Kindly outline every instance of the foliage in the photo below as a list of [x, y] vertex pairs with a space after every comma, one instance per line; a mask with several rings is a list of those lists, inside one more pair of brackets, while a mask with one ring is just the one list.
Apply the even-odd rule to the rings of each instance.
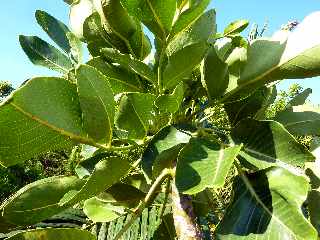
[[[6, 231], [33, 225], [71, 208], [81, 208], [94, 226], [98, 226], [100, 222], [108, 222], [108, 229], [116, 234], [109, 238], [118, 240], [125, 236], [134, 239], [147, 233], [148, 238], [162, 239], [155, 234], [160, 232], [165, 239], [203, 239], [204, 235], [218, 239], [301, 239], [316, 240], [318, 236], [315, 210], [320, 203], [317, 199], [318, 188], [316, 184], [319, 179], [313, 154], [293, 137], [319, 135], [319, 114], [314, 111], [297, 111], [297, 106], [304, 104], [311, 90], [299, 92], [297, 88], [293, 90], [295, 96], [268, 110], [276, 98], [274, 83], [284, 79], [308, 78], [320, 75], [319, 30], [313, 27], [320, 17], [319, 11], [310, 15], [293, 31], [281, 30], [271, 38], [245, 39], [240, 34], [249, 25], [246, 20], [233, 21], [222, 33], [217, 33], [215, 10], [206, 10], [210, 0], [186, 1], [167, 0], [160, 4], [156, 1], [98, 0], [65, 1], [70, 4], [70, 24], [73, 31], [52, 16], [42, 11], [36, 11], [37, 21], [55, 43], [56, 47], [35, 36], [19, 36], [20, 44], [32, 63], [58, 71], [60, 77], [39, 77], [31, 79], [0, 104], [0, 140], [0, 165], [10, 167], [47, 152], [73, 148], [69, 161], [73, 176], [56, 176], [38, 180], [25, 186], [1, 204], [0, 229]], [[96, 239], [95, 235], [84, 229], [47, 228], [23, 231], [13, 235], [11, 239], [31, 239], [43, 236], [48, 239]], [[222, 213], [216, 210], [223, 189], [230, 189], [231, 182], [233, 191], [229, 207]], [[155, 56], [147, 57], [151, 52], [151, 43], [142, 26], [147, 27], [154, 36]], [[92, 59], [84, 63], [82, 48], [86, 43]], [[206, 230], [211, 222], [216, 225], [211, 233]], [[175, 231], [173, 235], [167, 226], [169, 220]], [[155, 206], [160, 207], [156, 214], [149, 214]], [[105, 235], [107, 224], [104, 224], [101, 235]], [[227, 120], [209, 122], [210, 118]]]

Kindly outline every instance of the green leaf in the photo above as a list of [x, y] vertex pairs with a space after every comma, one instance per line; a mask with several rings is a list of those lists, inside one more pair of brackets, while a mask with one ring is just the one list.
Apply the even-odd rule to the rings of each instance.
[[169, 38], [169, 39], [173, 39], [172, 38], [191, 26], [202, 14], [205, 9], [206, 9], [210, 2], [210, 0], [199, 0], [197, 4], [194, 5], [185, 11], [181, 13], [177, 20], [174, 24], [170, 33]]
[[289, 101], [286, 107], [286, 109], [292, 109], [293, 106], [297, 106], [305, 104], [306, 101], [309, 96], [312, 92], [312, 89], [310, 88], [308, 88], [306, 89], [302, 92], [297, 95]]
[[109, 48], [105, 48], [101, 50], [104, 55], [122, 66], [127, 68], [128, 70], [141, 76], [152, 83], [156, 82], [155, 76], [150, 67], [141, 61], [137, 59], [132, 58], [131, 56], [127, 54], [123, 54], [118, 51], [114, 49]]
[[127, 131], [130, 139], [143, 139], [146, 135], [154, 118], [154, 105], [155, 95], [150, 94], [146, 93], [127, 93], [122, 96], [120, 100], [118, 112], [116, 114], [115, 120], [116, 126], [120, 129]]
[[319, 235], [320, 233], [320, 214], [319, 210], [320, 206], [320, 191], [314, 190], [313, 190], [309, 192], [307, 203], [308, 201], [308, 208], [310, 217], [310, 221], [313, 226], [315, 227], [318, 232]]
[[81, 239], [86, 240], [95, 240], [96, 238], [94, 235], [87, 231], [79, 229], [73, 228], [49, 228], [45, 229], [37, 229], [21, 232], [14, 235], [8, 238], [8, 240], [33, 240], [37, 239], [54, 240], [77, 240]]
[[234, 126], [235, 125], [240, 121], [246, 118], [255, 118], [261, 109], [265, 106], [271, 93], [272, 95], [272, 89], [268, 88], [264, 86], [264, 87], [261, 88], [255, 91], [252, 95], [247, 98], [243, 99], [243, 100], [231, 103], [226, 103], [224, 106], [228, 116], [230, 124]]
[[126, 213], [124, 208], [120, 206], [114, 206], [110, 203], [108, 203], [96, 197], [88, 199], [84, 203], [84, 211], [87, 216], [94, 222], [110, 222], [118, 218]]
[[3, 216], [6, 221], [18, 225], [29, 225], [37, 223], [50, 217], [64, 210], [65, 208], [58, 205], [59, 201], [64, 195], [66, 193], [71, 190], [77, 190], [81, 188], [84, 183], [85, 182], [74, 177], [55, 176], [37, 181], [27, 185], [21, 189], [2, 204], [0, 208]]
[[116, 206], [123, 206], [128, 208], [132, 208], [137, 206], [142, 199], [144, 199], [144, 198], [146, 194], [135, 187], [130, 185], [121, 183], [118, 183], [112, 186], [104, 192], [97, 196], [97, 199], [99, 199], [107, 203], [111, 203]]
[[239, 34], [244, 30], [246, 29], [249, 24], [248, 20], [236, 20], [228, 25], [224, 30], [224, 35], [225, 37], [234, 35]]
[[284, 112], [279, 112], [274, 119], [274, 120], [279, 122], [284, 125], [284, 126], [290, 133], [303, 136], [306, 135], [319, 135], [320, 133], [320, 114], [316, 112], [307, 111], [303, 112], [299, 112], [283, 111]]
[[305, 162], [313, 161], [314, 157], [302, 144], [298, 143], [295, 139], [280, 123], [272, 121], [259, 121], [251, 119], [243, 120], [232, 130], [231, 136], [235, 144], [243, 144], [244, 147], [240, 154], [243, 157], [254, 166], [260, 169], [272, 166], [280, 166], [294, 171], [293, 166], [303, 166]]
[[122, 3], [126, 8], [131, 15], [141, 20], [144, 24], [146, 26], [155, 34], [155, 36], [165, 41], [165, 39], [168, 33], [171, 29], [173, 20], [176, 10], [176, 0], [166, 0], [162, 1], [152, 0], [121, 0]]
[[93, 67], [86, 65], [81, 65], [76, 71], [77, 84], [80, 104], [82, 111], [83, 124], [84, 128], [88, 134], [93, 140], [110, 145], [112, 140], [112, 130], [113, 126], [115, 109], [115, 105], [114, 96], [107, 78], [101, 73]]
[[68, 32], [67, 35], [68, 41], [69, 39], [70, 46], [71, 48], [70, 53], [72, 60], [76, 62], [77, 63], [82, 63], [83, 59], [82, 44], [80, 40], [71, 32]]
[[201, 42], [207, 42], [211, 35], [214, 35], [216, 31], [216, 14], [215, 10], [209, 10], [201, 15], [200, 17], [187, 28], [172, 39], [169, 43], [166, 50], [167, 55], [170, 56], [188, 46], [194, 44]]
[[[254, 89], [271, 82], [284, 79], [308, 78], [320, 75], [320, 60], [319, 56], [320, 48], [320, 41], [318, 37], [319, 33], [314, 27], [314, 23], [320, 20], [320, 12], [315, 12], [305, 18], [293, 32], [283, 31], [278, 32], [272, 39], [259, 39], [254, 41], [248, 48], [248, 61], [246, 66], [244, 69], [238, 82], [239, 86], [228, 94], [225, 98], [236, 99], [242, 96], [247, 96]], [[308, 41], [304, 41], [307, 37]]]
[[317, 240], [317, 234], [315, 230], [304, 216], [301, 210], [302, 205], [306, 199], [309, 187], [307, 179], [303, 176], [297, 176], [286, 170], [281, 168], [270, 168], [265, 170], [248, 175], [245, 181], [238, 177], [235, 181], [234, 185], [235, 193], [234, 200], [226, 211], [225, 215], [217, 230], [217, 239], [221, 240], [246, 239], [264, 239], [281, 240], [285, 239], [292, 240]]
[[99, 161], [95, 166], [94, 170], [86, 182], [83, 186], [79, 191], [73, 191], [68, 193], [60, 200], [59, 205], [64, 206], [71, 206], [82, 200], [86, 199], [91, 198], [107, 189], [116, 183], [120, 181], [120, 179], [126, 176], [129, 172], [131, 166], [127, 160], [119, 157], [109, 157], [104, 160]]
[[240, 151], [241, 146], [230, 147], [225, 149], [217, 143], [206, 139], [192, 138], [189, 143], [179, 153], [176, 171], [175, 181], [178, 191], [185, 194], [195, 194], [200, 192], [207, 188], [216, 188], [223, 187], [227, 175], [232, 165], [234, 160]]
[[112, 221], [121, 216], [127, 213], [126, 208], [131, 208], [136, 207], [139, 203], [145, 196], [145, 194], [136, 188], [126, 184], [119, 183], [114, 185], [107, 190], [96, 197], [86, 200], [84, 204], [84, 211], [91, 220], [95, 222], [108, 222]]
[[[191, 25], [186, 28], [173, 39], [169, 44], [167, 48], [166, 52], [168, 56], [168, 65], [164, 68], [163, 77], [163, 84], [166, 89], [173, 89], [183, 78], [188, 76], [201, 61], [209, 48], [208, 41], [209, 37], [215, 32], [216, 28], [215, 19], [216, 15], [214, 10], [211, 10], [199, 16]], [[189, 61], [185, 61], [186, 58]]]
[[71, 52], [71, 47], [70, 42], [66, 34], [70, 32], [70, 31], [66, 25], [52, 16], [46, 12], [45, 11], [37, 10], [35, 14], [36, 19], [38, 23], [42, 28], [50, 37], [65, 53], [70, 54]]
[[129, 42], [133, 51], [135, 54], [136, 58], [143, 60], [150, 54], [152, 47], [150, 40], [146, 34], [144, 34], [143, 30], [143, 26], [139, 23], [140, 24], [137, 30], [132, 36], [129, 40]]
[[216, 49], [212, 46], [206, 56], [201, 65], [201, 78], [202, 84], [207, 91], [209, 100], [213, 100], [219, 98], [223, 95], [226, 90], [228, 86], [229, 81], [229, 77], [228, 64], [221, 60], [217, 53]]
[[87, 177], [88, 177], [91, 175], [95, 168], [95, 166], [99, 161], [108, 157], [112, 156], [113, 155], [107, 152], [101, 152], [103, 153], [95, 154], [95, 153], [86, 159], [81, 161], [76, 167], [75, 170], [75, 172], [80, 179]]
[[170, 113], [172, 114], [178, 111], [179, 109], [184, 96], [184, 84], [182, 83], [180, 83], [175, 89], [172, 94], [161, 95], [157, 97], [156, 102], [155, 100], [155, 105], [159, 108], [160, 112]]
[[27, 36], [19, 35], [19, 39], [21, 46], [28, 57], [33, 64], [43, 66], [56, 71], [63, 73], [67, 73], [73, 67], [72, 63], [68, 57], [63, 54], [57, 49], [51, 45], [39, 38], [35, 36]]
[[[128, 15], [127, 11], [123, 7], [119, 0], [103, 0], [105, 1], [98, 0], [94, 0], [93, 2], [96, 9], [99, 14], [105, 29], [108, 34], [113, 34], [122, 40], [127, 40], [133, 35], [137, 28], [136, 23], [132, 17]], [[121, 19], [121, 21], [118, 20]]]
[[56, 150], [75, 144], [70, 140], [95, 145], [94, 140], [86, 138], [82, 126], [81, 112], [76, 86], [67, 80], [61, 78], [47, 77], [39, 77], [28, 81], [23, 87], [18, 90], [5, 102], [0, 107], [1, 124], [0, 133], [0, 138], [7, 141], [0, 141], [0, 161], [5, 166], [10, 166], [51, 150]]
[[[191, 74], [194, 69], [202, 60], [204, 56], [208, 49], [208, 44], [205, 42], [201, 42], [196, 44], [190, 45], [175, 53], [169, 57], [167, 66], [165, 68], [163, 74], [163, 85], [165, 89], [172, 89], [176, 87], [183, 79], [185, 77]], [[188, 61], [185, 60], [188, 59]]]
[[91, 59], [87, 64], [95, 68], [101, 72], [108, 80], [115, 95], [119, 93], [126, 92], [142, 92], [144, 91], [139, 81], [136, 77], [136, 75], [115, 65], [112, 65], [104, 61], [102, 57], [98, 57]]
[[177, 157], [179, 152], [185, 143], [188, 143], [191, 136], [188, 132], [178, 129], [172, 126], [166, 126], [157, 133], [153, 138], [149, 144], [142, 157], [142, 168], [146, 177], [147, 177], [150, 182], [153, 176], [157, 176], [165, 168], [171, 168], [173, 163]]

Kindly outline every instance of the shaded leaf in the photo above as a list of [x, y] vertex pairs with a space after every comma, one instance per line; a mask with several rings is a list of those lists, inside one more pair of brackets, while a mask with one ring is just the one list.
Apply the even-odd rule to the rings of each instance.
[[217, 230], [217, 239], [268, 239], [281, 240], [285, 239], [294, 240], [317, 240], [317, 234], [315, 230], [304, 216], [301, 210], [301, 206], [306, 199], [308, 191], [308, 182], [304, 176], [297, 176], [284, 169], [274, 167], [248, 175], [247, 183], [238, 177], [234, 184], [235, 196], [233, 201], [227, 210], [225, 215]]
[[42, 28], [50, 37], [60, 48], [64, 50], [65, 53], [70, 54], [71, 52], [72, 47], [71, 46], [70, 41], [67, 36], [67, 33], [71, 33], [68, 27], [63, 23], [52, 16], [46, 12], [45, 11], [37, 10], [35, 14], [37, 22]]
[[110, 145], [112, 140], [112, 130], [113, 126], [115, 109], [115, 105], [114, 96], [107, 78], [97, 70], [95, 68], [88, 65], [82, 65], [76, 70], [76, 74], [80, 106], [81, 106], [84, 128], [88, 134], [93, 140]]
[[296, 171], [293, 166], [303, 166], [305, 162], [312, 161], [314, 160], [314, 156], [301, 144], [296, 141], [296, 140], [280, 123], [272, 121], [259, 121], [250, 119], [240, 121], [232, 131], [231, 136], [233, 141], [237, 144], [243, 144], [244, 147], [240, 154], [240, 155], [257, 168], [260, 169], [272, 166], [280, 166], [291, 170]]
[[225, 179], [232, 165], [235, 158], [238, 154], [240, 152], [241, 146], [230, 147], [225, 149], [217, 143], [206, 139], [192, 138], [188, 144], [180, 151], [177, 164], [175, 180], [178, 191], [185, 194], [195, 194], [200, 192], [207, 188], [218, 188], [223, 186], [225, 182]]
[[127, 54], [123, 54], [118, 51], [114, 49], [109, 48], [105, 48], [101, 50], [104, 55], [108, 58], [119, 64], [123, 67], [127, 68], [130, 71], [139, 75], [143, 77], [152, 83], [155, 83], [155, 77], [150, 67], [141, 61], [137, 59], [132, 58], [131, 56]]
[[240, 101], [235, 102], [231, 103], [225, 103], [224, 107], [227, 113], [231, 125], [235, 125], [240, 121], [244, 119], [249, 117], [251, 118], [255, 118], [256, 114], [266, 105], [266, 101], [268, 101], [268, 97], [270, 96], [272, 89], [266, 87], [262, 87], [254, 92], [251, 96]]
[[115, 121], [116, 125], [119, 129], [126, 130], [130, 139], [141, 139], [145, 137], [151, 125], [154, 118], [154, 112], [153, 114], [155, 95], [144, 93], [127, 93], [122, 96], [120, 100], [118, 112], [116, 114]]
[[320, 114], [316, 112], [307, 111], [303, 112], [298, 112], [282, 111], [284, 112], [279, 112], [274, 119], [274, 120], [279, 122], [284, 125], [284, 126], [290, 133], [298, 135], [319, 135], [320, 133]]
[[80, 189], [85, 182], [74, 177], [55, 176], [37, 181], [27, 185], [21, 189], [2, 204], [1, 208], [2, 216], [9, 222], [18, 225], [29, 225], [37, 223], [50, 217], [64, 210], [65, 208], [58, 205], [59, 201], [68, 191]]
[[28, 57], [33, 64], [43, 66], [62, 73], [67, 73], [72, 67], [72, 62], [68, 58], [68, 57], [63, 54], [57, 49], [51, 45], [39, 38], [35, 36], [27, 36], [19, 35], [19, 39], [21, 46]]
[[120, 181], [120, 179], [124, 177], [128, 174], [130, 169], [130, 165], [128, 161], [119, 157], [109, 157], [105, 159], [98, 162], [95, 166], [94, 170], [83, 186], [79, 191], [73, 191], [68, 193], [60, 200], [59, 205], [64, 206], [71, 206], [80, 201], [93, 197], [98, 194], [102, 192], [110, 187], [114, 184]]
[[202, 84], [207, 91], [209, 100], [217, 99], [222, 96], [226, 90], [228, 86], [229, 81], [229, 77], [228, 64], [221, 60], [217, 53], [216, 49], [212, 46], [203, 61], [201, 65], [201, 80]]
[[115, 95], [116, 94], [124, 92], [142, 92], [143, 90], [141, 84], [134, 74], [117, 66], [112, 65], [104, 61], [102, 57], [96, 57], [87, 62], [88, 65], [92, 66], [101, 72], [108, 80]]
[[173, 163], [177, 157], [179, 152], [185, 143], [188, 143], [191, 136], [187, 131], [180, 130], [175, 127], [171, 126], [166, 126], [157, 133], [149, 144], [142, 157], [142, 169], [150, 182], [153, 176], [157, 176], [165, 168], [171, 168]]
[[309, 96], [312, 92], [312, 89], [308, 88], [306, 89], [302, 92], [297, 95], [289, 101], [286, 107], [286, 109], [292, 109], [293, 106], [297, 106], [305, 104], [306, 101]]
[[159, 109], [162, 112], [170, 113], [172, 114], [178, 111], [179, 109], [184, 96], [184, 87], [183, 83], [180, 83], [175, 89], [172, 94], [162, 95], [158, 96], [155, 102], [155, 104]]

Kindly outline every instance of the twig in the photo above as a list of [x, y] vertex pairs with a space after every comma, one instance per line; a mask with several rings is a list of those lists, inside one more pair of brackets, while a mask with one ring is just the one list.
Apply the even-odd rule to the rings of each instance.
[[140, 217], [144, 209], [149, 205], [151, 200], [152, 200], [157, 189], [158, 189], [165, 179], [166, 179], [173, 176], [173, 173], [171, 169], [164, 169], [162, 172], [154, 182], [144, 200], [139, 205], [132, 215], [131, 219], [129, 220], [117, 234], [114, 239], [114, 240], [118, 240], [121, 239], [122, 235], [126, 232], [138, 217]]

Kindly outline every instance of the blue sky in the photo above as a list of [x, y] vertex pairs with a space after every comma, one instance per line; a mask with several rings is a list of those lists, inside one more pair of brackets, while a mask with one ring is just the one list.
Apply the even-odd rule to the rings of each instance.
[[[9, 1], [4, 1], [1, 5], [0, 23], [2, 32], [0, 39], [0, 79], [11, 81], [16, 86], [20, 85], [25, 79], [35, 76], [50, 76], [56, 74], [44, 68], [34, 66], [27, 58], [19, 46], [18, 37], [19, 34], [30, 35], [36, 35], [50, 42], [46, 35], [37, 24], [34, 18], [34, 12], [38, 9], [44, 10], [66, 23], [68, 23], [68, 6], [61, 0], [11, 0]], [[304, 17], [314, 11], [320, 11], [320, 0], [308, 0], [298, 1], [270, 0], [266, 1], [256, 0], [217, 0], [210, 3], [210, 8], [216, 8], [218, 29], [221, 30], [230, 22], [234, 20], [243, 18], [247, 19], [252, 23], [257, 23], [262, 26], [267, 19], [269, 23], [269, 28], [266, 35], [270, 35], [284, 24], [290, 20], [296, 19], [301, 21]], [[311, 101], [320, 105], [320, 78], [312, 78], [314, 79], [301, 80], [297, 81], [306, 87], [311, 87], [313, 90]], [[296, 81], [284, 81], [279, 88], [285, 89], [292, 83]]]

